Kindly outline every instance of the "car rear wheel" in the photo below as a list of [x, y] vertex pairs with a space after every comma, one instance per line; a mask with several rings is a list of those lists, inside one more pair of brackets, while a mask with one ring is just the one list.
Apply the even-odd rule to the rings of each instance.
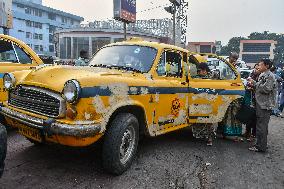
[[133, 160], [135, 156], [137, 150], [139, 135], [139, 124], [137, 118], [133, 114], [127, 113], [119, 113], [115, 118], [106, 132], [104, 141], [103, 146], [103, 150], [102, 154], [103, 164], [104, 169], [108, 172], [116, 175], [120, 175], [124, 172], [130, 167]]

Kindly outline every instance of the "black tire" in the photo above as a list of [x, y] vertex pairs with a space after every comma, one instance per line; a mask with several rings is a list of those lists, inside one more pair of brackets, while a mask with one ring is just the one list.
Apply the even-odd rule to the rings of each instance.
[[6, 157], [7, 149], [7, 133], [6, 129], [4, 125], [0, 124], [0, 179], [2, 175], [4, 170], [5, 163], [4, 161]]
[[[120, 175], [128, 169], [131, 165], [136, 155], [139, 138], [139, 123], [137, 119], [133, 114], [127, 113], [119, 113], [114, 119], [107, 130], [105, 135], [102, 152], [102, 156], [103, 166], [106, 171], [112, 174], [116, 175]], [[128, 139], [132, 137], [133, 138], [130, 142]], [[124, 141], [124, 145], [122, 145], [122, 141]], [[126, 153], [124, 148], [127, 148]]]

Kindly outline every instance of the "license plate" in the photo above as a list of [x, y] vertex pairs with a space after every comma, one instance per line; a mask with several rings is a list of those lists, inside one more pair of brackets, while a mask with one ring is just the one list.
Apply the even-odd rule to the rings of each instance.
[[27, 126], [22, 125], [18, 127], [18, 129], [19, 133], [29, 138], [39, 142], [42, 142], [42, 138], [40, 134], [40, 131], [36, 129], [27, 127]]

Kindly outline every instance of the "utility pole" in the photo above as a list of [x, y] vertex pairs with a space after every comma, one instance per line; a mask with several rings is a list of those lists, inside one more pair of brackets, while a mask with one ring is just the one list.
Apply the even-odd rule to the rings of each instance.
[[173, 36], [172, 38], [174, 46], [176, 43], [176, 13], [177, 9], [181, 4], [181, 0], [169, 0], [172, 4], [171, 6], [163, 8], [169, 13], [172, 14], [173, 18]]

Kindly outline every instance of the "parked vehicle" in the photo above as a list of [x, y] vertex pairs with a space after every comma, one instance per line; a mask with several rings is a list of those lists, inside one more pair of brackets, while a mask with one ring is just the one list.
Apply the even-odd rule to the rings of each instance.
[[240, 76], [232, 66], [226, 62], [222, 63], [230, 71], [229, 75], [220, 75], [218, 79], [207, 79], [195, 78], [191, 71], [198, 62], [194, 62], [193, 55], [186, 50], [175, 46], [151, 42], [146, 42], [139, 39], [132, 39], [128, 41], [107, 45], [98, 51], [90, 61], [90, 65], [86, 67], [60, 66], [54, 66], [5, 74], [4, 79], [5, 85], [9, 91], [9, 98], [0, 111], [5, 116], [8, 123], [19, 129], [20, 133], [34, 143], [56, 143], [69, 146], [88, 146], [103, 138], [103, 148], [102, 152], [103, 166], [108, 172], [115, 174], [121, 174], [129, 168], [135, 156], [140, 136], [144, 135], [154, 137], [199, 123], [218, 123], [222, 121], [229, 106], [234, 102], [243, 97], [244, 93], [244, 88], [241, 82]]
[[17, 39], [7, 35], [0, 34], [0, 103], [1, 103], [6, 100], [7, 100], [7, 92], [3, 85], [3, 77], [4, 73], [22, 70], [26, 70], [43, 64], [42, 60], [38, 57], [36, 53], [27, 45], [23, 42]]

